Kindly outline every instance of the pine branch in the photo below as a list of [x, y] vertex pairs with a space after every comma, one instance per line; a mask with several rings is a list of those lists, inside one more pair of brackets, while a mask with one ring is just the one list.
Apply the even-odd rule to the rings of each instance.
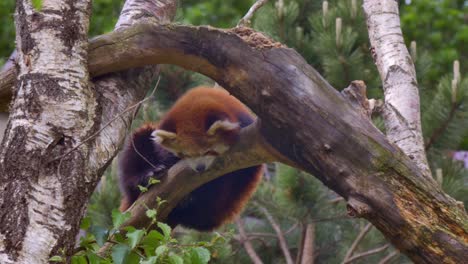
[[436, 129], [434, 131], [428, 141], [425, 147], [425, 150], [428, 151], [437, 140], [441, 137], [448, 127], [450, 123], [455, 116], [456, 111], [458, 108], [458, 104], [454, 103], [452, 103], [449, 114], [446, 120]]

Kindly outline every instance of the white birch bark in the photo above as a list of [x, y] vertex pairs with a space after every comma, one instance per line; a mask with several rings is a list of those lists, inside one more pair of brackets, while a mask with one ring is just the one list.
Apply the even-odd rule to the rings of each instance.
[[[89, 0], [44, 0], [40, 11], [35, 10], [27, 0], [18, 0], [16, 17], [18, 58], [20, 68], [12, 110], [0, 153], [0, 240], [0, 263], [48, 263], [51, 256], [60, 254], [61, 249], [72, 253], [76, 234], [79, 229], [79, 222], [86, 208], [86, 203], [104, 170], [116, 153], [125, 135], [125, 128], [130, 122], [129, 116], [105, 128], [106, 123], [129, 106], [143, 97], [155, 75], [155, 66], [113, 74], [90, 83], [87, 66], [88, 22], [91, 4]], [[159, 16], [164, 23], [174, 16], [177, 4], [175, 0], [158, 1], [154, 0], [128, 0], [118, 25], [127, 26], [144, 19], [158, 21], [154, 16]]]
[[[16, 25], [19, 72], [14, 102], [0, 153], [0, 220], [0, 263], [47, 263], [51, 255], [60, 245], [59, 238], [74, 236], [70, 231], [77, 230], [76, 220], [72, 220], [73, 215], [65, 215], [76, 204], [68, 199], [76, 194], [77, 189], [74, 185], [86, 171], [86, 164], [76, 163], [80, 155], [86, 155], [87, 148], [72, 156], [62, 164], [67, 171], [66, 175], [62, 175], [57, 167], [58, 163], [49, 163], [50, 155], [56, 155], [69, 146], [79, 143], [92, 129], [96, 106], [93, 93], [89, 87], [89, 76], [87, 68], [87, 36], [91, 4], [89, 0], [68, 1], [64, 0], [44, 0], [40, 11], [34, 9], [29, 0], [17, 1], [15, 21]], [[79, 214], [83, 208], [73, 208]]]
[[373, 56], [382, 80], [385, 99], [383, 115], [385, 123], [387, 135], [390, 141], [397, 145], [404, 153], [414, 161], [428, 179], [432, 179], [426, 156], [422, 134], [421, 125], [419, 95], [415, 70], [411, 57], [405, 45], [401, 29], [398, 8], [398, 1], [390, 0], [365, 0], [363, 6], [366, 15], [370, 42], [372, 47]]

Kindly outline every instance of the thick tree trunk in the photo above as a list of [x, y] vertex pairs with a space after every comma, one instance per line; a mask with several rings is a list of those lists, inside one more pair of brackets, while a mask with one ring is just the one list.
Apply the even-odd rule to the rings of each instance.
[[86, 145], [63, 159], [51, 162], [52, 157], [59, 155], [71, 147], [83, 141], [89, 133], [93, 131], [97, 105], [94, 93], [89, 86], [89, 77], [87, 68], [88, 30], [91, 0], [63, 1], [43, 1], [41, 11], [35, 10], [30, 1], [18, 0], [16, 8], [16, 24], [19, 73], [15, 91], [15, 97], [0, 154], [0, 237], [0, 263], [47, 263], [52, 254], [57, 254], [60, 249], [71, 250], [79, 226], [77, 221], [83, 214], [87, 197], [92, 191], [97, 178], [95, 172], [89, 171], [89, 162], [85, 159], [89, 154], [90, 149]]
[[[90, 67], [95, 75], [150, 63], [164, 63], [175, 64], [210, 76], [249, 106], [261, 119], [261, 133], [270, 144], [293, 163], [316, 176], [325, 184], [347, 200], [351, 214], [368, 219], [398, 248], [415, 261], [421, 263], [461, 263], [468, 258], [468, 220], [465, 212], [432, 181], [428, 181], [426, 177], [414, 163], [398, 148], [389, 142], [381, 132], [373, 126], [367, 116], [360, 113], [341, 95], [326, 82], [299, 54], [248, 29], [239, 29], [224, 31], [211, 28], [168, 25], [155, 27], [139, 26], [124, 32], [112, 33], [95, 40], [90, 47]], [[112, 58], [107, 60], [105, 54], [112, 54]]]
[[[126, 126], [131, 118], [125, 117], [105, 128], [109, 120], [143, 97], [155, 75], [155, 66], [149, 66], [139, 70], [133, 70], [101, 78], [93, 84], [89, 82], [87, 63], [88, 37], [88, 22], [91, 4], [89, 0], [65, 1], [43, 0], [40, 12], [29, 5], [30, 1], [18, 1], [16, 18], [19, 73], [9, 122], [0, 153], [0, 239], [0, 263], [48, 263], [50, 256], [72, 253], [80, 221], [85, 211], [87, 202], [105, 168], [115, 155], [125, 136]], [[159, 22], [158, 18], [151, 18], [148, 14], [159, 16], [161, 22], [168, 22], [175, 15], [176, 0], [158, 1], [138, 1], [128, 0], [125, 6], [117, 27], [122, 28], [143, 19], [147, 22]]]

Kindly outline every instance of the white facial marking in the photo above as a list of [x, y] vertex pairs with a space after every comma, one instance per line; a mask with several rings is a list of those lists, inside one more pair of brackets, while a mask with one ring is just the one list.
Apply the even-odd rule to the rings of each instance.
[[186, 158], [184, 159], [187, 163], [194, 171], [201, 172], [208, 169], [216, 158], [216, 156], [211, 155], [208, 155], [199, 157], [191, 158]]

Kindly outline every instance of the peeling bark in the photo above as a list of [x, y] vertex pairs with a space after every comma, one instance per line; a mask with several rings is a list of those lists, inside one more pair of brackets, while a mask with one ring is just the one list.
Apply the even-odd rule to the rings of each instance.
[[401, 30], [398, 7], [398, 2], [393, 0], [365, 0], [363, 5], [366, 16], [369, 33], [369, 37], [375, 60], [383, 85], [385, 101], [383, 115], [388, 139], [399, 147], [421, 170], [428, 180], [433, 180], [427, 160], [422, 133], [421, 124], [419, 95], [415, 70], [413, 62], [404, 42], [403, 35]]

